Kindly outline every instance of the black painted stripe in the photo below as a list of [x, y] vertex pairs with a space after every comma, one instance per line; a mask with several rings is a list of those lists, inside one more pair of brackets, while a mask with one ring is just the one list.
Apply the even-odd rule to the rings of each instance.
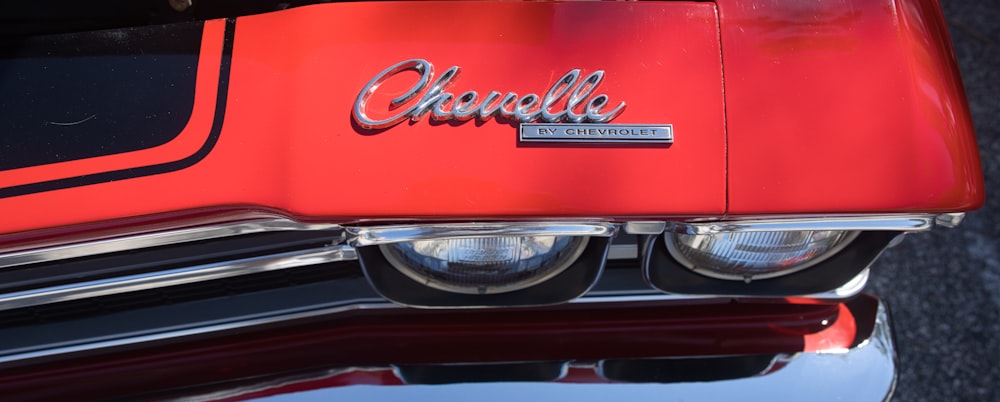
[[197, 69], [203, 41], [204, 22], [178, 24], [25, 38], [0, 39], [0, 151], [0, 170], [8, 170], [104, 156], [153, 148], [174, 140], [190, 120], [194, 106]]
[[235, 19], [226, 19], [225, 32], [215, 110], [212, 127], [207, 140], [199, 150], [193, 154], [180, 160], [158, 164], [67, 178], [43, 182], [8, 187], [0, 189], [0, 198], [5, 198], [29, 194], [89, 185], [166, 173], [180, 170], [194, 165], [206, 157], [214, 147], [221, 132], [226, 107], [233, 45], [235, 33]]

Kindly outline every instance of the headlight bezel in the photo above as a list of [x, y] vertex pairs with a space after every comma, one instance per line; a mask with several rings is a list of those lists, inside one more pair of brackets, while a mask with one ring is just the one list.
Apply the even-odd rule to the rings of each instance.
[[[348, 228], [352, 237], [349, 242], [355, 246], [365, 275], [375, 291], [390, 301], [409, 306], [438, 308], [461, 307], [465, 308], [511, 306], [534, 306], [564, 303], [581, 296], [592, 288], [602, 273], [612, 238], [618, 232], [618, 224], [607, 222], [578, 222], [550, 221], [546, 222], [463, 223], [441, 223], [421, 225], [397, 225]], [[487, 237], [492, 236], [583, 236], [589, 237], [575, 261], [549, 278], [531, 286], [502, 293], [477, 294], [452, 292], [434, 288], [405, 274], [390, 263], [380, 245], [419, 240], [437, 240], [451, 238]]]
[[873, 263], [893, 240], [903, 232], [886, 230], [861, 231], [856, 238], [836, 253], [808, 268], [789, 274], [766, 279], [753, 280], [749, 282], [715, 278], [697, 273], [678, 262], [667, 249], [666, 242], [661, 238], [664, 234], [647, 236], [644, 242], [643, 274], [646, 282], [658, 290], [675, 295], [710, 297], [746, 297], [750, 298], [769, 297], [806, 297], [828, 293], [853, 280]]
[[[569, 295], [559, 287], [571, 282], [575, 291], [585, 292], [594, 286], [601, 273], [611, 245], [610, 239], [620, 230], [639, 237], [638, 255], [642, 277], [650, 291], [659, 291], [665, 294], [633, 293], [629, 300], [649, 298], [773, 298], [802, 297], [823, 300], [842, 299], [856, 294], [863, 286], [871, 263], [890, 245], [905, 233], [925, 231], [935, 227], [935, 214], [899, 214], [895, 215], [773, 216], [744, 217], [720, 220], [701, 219], [685, 220], [628, 221], [617, 223], [612, 220], [437, 223], [347, 227], [347, 242], [356, 247], [366, 276], [378, 293], [397, 303], [419, 307], [480, 307], [545, 305], [569, 301], [583, 294]], [[507, 294], [459, 294], [432, 289], [404, 275], [389, 264], [379, 247], [371, 247], [400, 241], [493, 235], [535, 235], [554, 234], [573, 236], [591, 236], [591, 242], [578, 262], [564, 272], [541, 284]], [[769, 230], [830, 230], [861, 231], [855, 240], [843, 243], [843, 249], [804, 269], [783, 276], [754, 279], [752, 283], [714, 278], [696, 273], [676, 261], [670, 254], [662, 237], [670, 233], [704, 234], [728, 231], [764, 231]], [[560, 296], [545, 295], [542, 289], [559, 292]], [[406, 285], [386, 280], [391, 275]], [[606, 292], [605, 285], [596, 285], [601, 292]], [[387, 291], [382, 286], [396, 288]]]

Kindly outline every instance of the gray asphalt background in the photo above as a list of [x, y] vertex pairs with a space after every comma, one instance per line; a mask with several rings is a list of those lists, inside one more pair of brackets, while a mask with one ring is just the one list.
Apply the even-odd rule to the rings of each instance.
[[959, 228], [909, 236], [902, 244], [890, 250], [876, 263], [874, 278], [868, 289], [889, 303], [895, 328], [896, 342], [901, 369], [894, 401], [1000, 401], [1000, 259], [1000, 186], [1000, 0], [941, 0], [961, 69], [976, 129], [987, 188], [986, 207], [967, 215]]

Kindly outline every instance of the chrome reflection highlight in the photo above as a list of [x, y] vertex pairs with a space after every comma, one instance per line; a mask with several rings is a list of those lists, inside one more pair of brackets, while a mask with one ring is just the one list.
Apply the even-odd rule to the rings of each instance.
[[32, 306], [112, 295], [226, 278], [333, 262], [356, 260], [357, 255], [353, 247], [345, 245], [333, 245], [324, 247], [206, 264], [195, 265], [174, 269], [100, 279], [8, 293], [0, 294], [0, 311]]
[[790, 274], [817, 264], [839, 251], [858, 235], [858, 231], [849, 231], [818, 230], [807, 231], [730, 232], [706, 235], [672, 234], [665, 236], [665, 242], [670, 253], [678, 262], [700, 274], [718, 279], [737, 280], [765, 279]]
[[495, 294], [520, 290], [545, 281], [561, 273], [581, 255], [588, 242], [587, 237], [547, 236], [495, 236], [485, 237], [460, 238], [403, 242], [379, 246], [391, 265], [411, 279], [433, 288], [450, 292], [466, 294]]
[[135, 249], [238, 236], [250, 234], [286, 231], [330, 231], [335, 238], [333, 243], [338, 244], [345, 240], [340, 230], [341, 225], [324, 223], [303, 223], [283, 218], [266, 218], [245, 221], [214, 224], [154, 232], [125, 235], [121, 237], [97, 240], [87, 242], [54, 246], [0, 254], [0, 269], [36, 263], [117, 252]]
[[[461, 69], [458, 65], [445, 70], [433, 82], [434, 65], [425, 59], [408, 59], [390, 66], [371, 79], [360, 91], [352, 109], [352, 115], [356, 124], [365, 129], [381, 129], [390, 127], [409, 119], [415, 122], [430, 114], [431, 118], [438, 121], [452, 120], [465, 121], [475, 118], [485, 122], [497, 116], [523, 123], [538, 121], [552, 123], [562, 122], [581, 123], [607, 123], [623, 111], [626, 102], [621, 102], [609, 110], [604, 110], [612, 104], [607, 94], [591, 95], [603, 80], [604, 70], [597, 70], [581, 79], [581, 69], [572, 69], [554, 82], [543, 97], [533, 93], [520, 96], [514, 92], [491, 91], [482, 98], [477, 91], [467, 91], [457, 95], [446, 91], [460, 75]], [[421, 75], [416, 83], [401, 95], [391, 100], [383, 112], [389, 117], [373, 117], [369, 110], [370, 98], [387, 79], [406, 71], [415, 71]], [[424, 95], [410, 103], [422, 90]]]
[[435, 240], [448, 238], [502, 236], [583, 236], [612, 237], [617, 234], [618, 224], [603, 222], [508, 222], [506, 223], [471, 223], [437, 224], [355, 227], [347, 228], [349, 243], [354, 246], [367, 246], [419, 240]]
[[815, 217], [770, 217], [742, 218], [724, 221], [704, 222], [667, 222], [664, 231], [687, 234], [709, 234], [731, 232], [755, 232], [809, 230], [875, 231], [905, 231], [910, 232], [931, 230], [934, 226], [938, 215], [872, 215], [868, 216], [837, 216]]

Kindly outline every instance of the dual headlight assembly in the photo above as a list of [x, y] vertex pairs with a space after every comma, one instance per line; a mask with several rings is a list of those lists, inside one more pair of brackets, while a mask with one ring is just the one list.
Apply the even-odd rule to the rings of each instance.
[[[436, 289], [466, 294], [493, 294], [522, 289], [549, 279], [563, 271], [579, 258], [588, 243], [588, 237], [550, 236], [494, 236], [413, 241], [379, 246], [391, 265], [409, 278]], [[791, 231], [735, 232], [702, 235], [682, 234], [668, 234], [663, 237], [665, 245], [674, 259], [683, 266], [699, 274], [718, 279], [747, 281], [770, 278], [794, 273], [823, 261], [855, 239], [859, 231]]]
[[[590, 288], [601, 274], [610, 244], [619, 226], [612, 224], [511, 224], [487, 224], [485, 231], [473, 224], [390, 227], [356, 230], [359, 255], [367, 276], [380, 293], [392, 300], [412, 305], [516, 305], [558, 303], [580, 296]], [[670, 293], [685, 294], [747, 296], [779, 296], [806, 295], [828, 291], [848, 282], [868, 266], [900, 231], [864, 232], [860, 230], [723, 230], [697, 234], [671, 230], [641, 237], [639, 258], [647, 281], [652, 287]]]

